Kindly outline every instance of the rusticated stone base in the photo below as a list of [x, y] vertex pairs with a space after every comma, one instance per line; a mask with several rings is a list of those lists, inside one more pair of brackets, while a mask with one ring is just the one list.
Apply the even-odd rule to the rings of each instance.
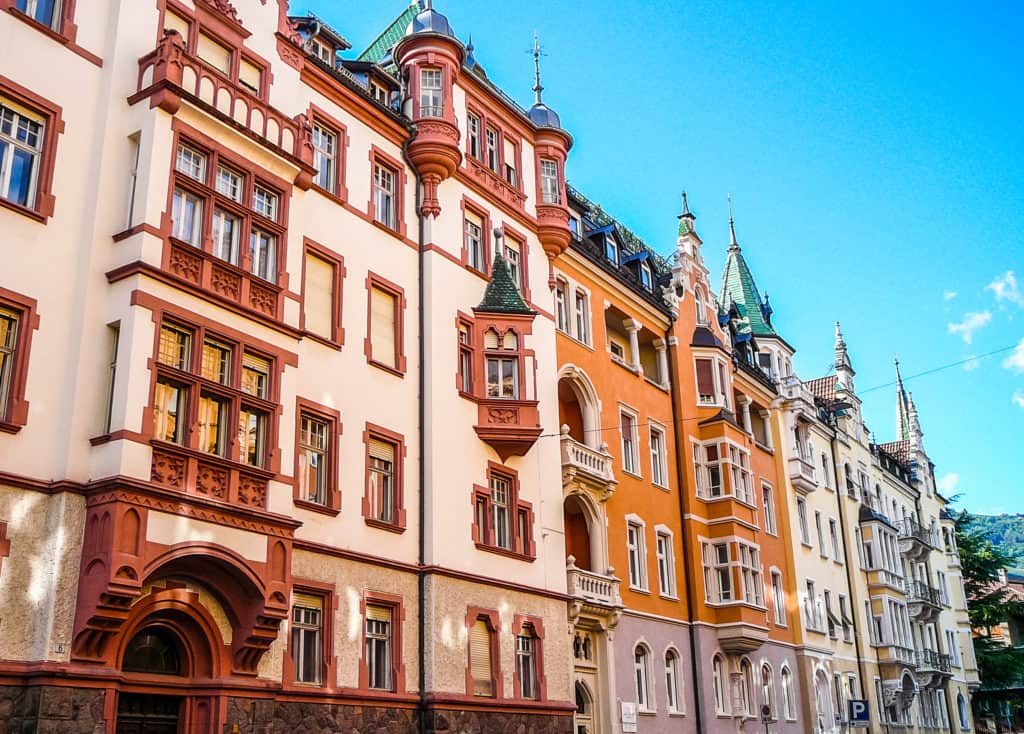
[[104, 690], [48, 686], [0, 686], [0, 734], [89, 734], [104, 730], [103, 710], [104, 706]]
[[573, 727], [573, 720], [571, 716], [543, 714], [533, 714], [468, 710], [432, 710], [427, 713], [426, 734], [571, 734]]

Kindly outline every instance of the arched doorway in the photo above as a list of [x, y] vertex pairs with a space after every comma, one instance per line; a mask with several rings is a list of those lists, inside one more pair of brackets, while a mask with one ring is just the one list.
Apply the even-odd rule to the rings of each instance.
[[[124, 653], [122, 667], [125, 673], [135, 673], [150, 676], [181, 676], [186, 666], [183, 643], [173, 631], [162, 625], [157, 624], [143, 628], [129, 641]], [[178, 734], [183, 700], [180, 696], [168, 696], [149, 693], [122, 693], [118, 699], [116, 734]]]
[[587, 509], [578, 495], [569, 495], [564, 502], [564, 517], [566, 550], [567, 556], [574, 556], [576, 567], [585, 570], [594, 570], [593, 564], [594, 556], [591, 539], [590, 524]]
[[586, 684], [578, 680], [575, 684], [575, 700], [576, 704], [575, 723], [575, 734], [594, 734], [594, 700], [592, 695]]
[[584, 446], [596, 449], [600, 447], [602, 442], [600, 420], [600, 403], [595, 388], [586, 373], [571, 364], [560, 369], [558, 386], [559, 408], [559, 424], [569, 426], [569, 436]]

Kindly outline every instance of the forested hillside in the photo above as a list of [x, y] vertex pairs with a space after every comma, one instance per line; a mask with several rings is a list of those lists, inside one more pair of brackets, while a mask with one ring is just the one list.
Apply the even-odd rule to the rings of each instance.
[[1016, 569], [1024, 569], [1024, 514], [1004, 514], [991, 516], [985, 515], [973, 515], [973, 524], [984, 531], [987, 536], [998, 546], [1006, 552], [1015, 555], [1017, 559], [1015, 565]]

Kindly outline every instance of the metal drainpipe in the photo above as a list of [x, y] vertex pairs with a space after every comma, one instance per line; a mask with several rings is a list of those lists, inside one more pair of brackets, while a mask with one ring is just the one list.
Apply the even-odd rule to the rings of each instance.
[[418, 732], [426, 734], [425, 647], [425, 532], [424, 528], [426, 511], [425, 488], [426, 479], [425, 462], [426, 441], [425, 436], [425, 307], [424, 271], [425, 221], [421, 212], [422, 184], [420, 173], [409, 157], [408, 146], [417, 134], [416, 125], [410, 125], [410, 133], [402, 145], [402, 157], [415, 175], [416, 186], [415, 203], [418, 225], [418, 372], [418, 449], [419, 453], [418, 472], [418, 542], [417, 601], [418, 671]]
[[[845, 561], [844, 565], [847, 581], [850, 604], [851, 621], [853, 626], [855, 647], [858, 663], [858, 673], [860, 680], [860, 692], [863, 700], [869, 700], [868, 688], [865, 684], [865, 672], [858, 627], [859, 610], [854, 610], [853, 577], [851, 567], [852, 558], [849, 552], [847, 534], [845, 530], [842, 534], [843, 550]], [[838, 469], [838, 457], [836, 449], [836, 443], [839, 431], [836, 416], [830, 412], [830, 421], [833, 434], [830, 444], [835, 491], [841, 527], [845, 529], [847, 526], [845, 517], [843, 497], [843, 489], [840, 484]]]
[[675, 467], [678, 491], [683, 564], [686, 574], [684, 578], [686, 594], [688, 626], [690, 642], [691, 674], [693, 683], [696, 732], [703, 732], [701, 694], [701, 688], [698, 683], [701, 679], [699, 674], [696, 655], [696, 636], [693, 620], [694, 610], [689, 547], [687, 534], [686, 509], [684, 494], [683, 442], [680, 438], [681, 434], [681, 422], [679, 417], [677, 382], [675, 376], [673, 354], [674, 348], [671, 343], [673, 318], [665, 334], [673, 427], [675, 442]]

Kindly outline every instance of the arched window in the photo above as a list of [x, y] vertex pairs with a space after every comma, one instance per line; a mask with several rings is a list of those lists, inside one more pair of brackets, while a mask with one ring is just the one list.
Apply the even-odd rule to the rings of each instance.
[[637, 707], [642, 710], [654, 710], [654, 703], [650, 683], [650, 653], [643, 644], [636, 646], [634, 653], [634, 664]]
[[713, 659], [712, 672], [713, 670], [713, 682], [715, 701], [715, 707], [716, 713], [723, 714], [728, 714], [727, 686], [723, 660], [720, 656], [715, 655]]
[[957, 704], [959, 720], [961, 729], [966, 731], [969, 730], [969, 719], [966, 701], [962, 693], [957, 693]]
[[585, 683], [578, 681], [575, 684], [575, 694], [576, 708], [575, 721], [577, 734], [590, 734], [593, 723], [593, 698]]
[[740, 664], [740, 683], [739, 696], [741, 712], [748, 716], [754, 716], [754, 708], [752, 702], [753, 680], [752, 667], [750, 661], [744, 657]]
[[668, 650], [665, 656], [665, 677], [667, 697], [666, 700], [669, 712], [674, 713], [678, 713], [682, 711], [682, 707], [680, 699], [680, 682], [679, 657], [674, 650]]
[[705, 300], [703, 288], [698, 286], [694, 289], [695, 299], [696, 323], [700, 326], [706, 326], [708, 323], [707, 312], [708, 308], [706, 300]]
[[767, 706], [770, 711], [770, 716], [773, 720], [778, 718], [778, 712], [776, 708], [775, 697], [775, 689], [774, 674], [771, 667], [768, 663], [763, 663], [761, 669], [761, 702], [763, 706]]
[[796, 718], [795, 705], [795, 700], [793, 688], [792, 674], [788, 666], [784, 665], [781, 669], [782, 696], [783, 698], [783, 711], [786, 719], [791, 720]]
[[136, 634], [128, 644], [124, 655], [122, 668], [126, 671], [170, 675], [182, 675], [182, 657], [179, 640], [173, 633], [162, 627], [147, 627]]

